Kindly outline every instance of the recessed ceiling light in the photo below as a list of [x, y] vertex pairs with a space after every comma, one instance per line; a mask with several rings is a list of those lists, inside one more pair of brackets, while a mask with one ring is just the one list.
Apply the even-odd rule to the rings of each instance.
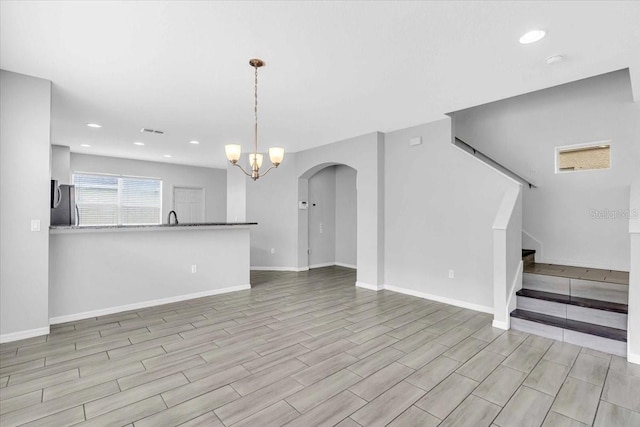
[[520, 37], [519, 42], [522, 44], [528, 44], [536, 42], [542, 39], [545, 35], [545, 31], [541, 30], [532, 30]]
[[96, 128], [100, 128], [103, 127], [99, 124], [95, 123], [87, 123], [88, 128], [89, 127]]
[[559, 62], [565, 59], [564, 58], [564, 57], [565, 56], [557, 54], [559, 55], [553, 55], [546, 58], [545, 61], [546, 64], [551, 64]]
[[173, 157], [169, 154], [166, 154], [162, 156], [166, 158], [170, 158]]
[[200, 142], [195, 140], [191, 140], [190, 142], [189, 140], [190, 144], [198, 145]]
[[146, 145], [142, 142], [137, 141], [133, 143], [134, 145], [138, 146], [142, 146]]
[[80, 144], [81, 147], [90, 148], [91, 146], [92, 145], [86, 144]]

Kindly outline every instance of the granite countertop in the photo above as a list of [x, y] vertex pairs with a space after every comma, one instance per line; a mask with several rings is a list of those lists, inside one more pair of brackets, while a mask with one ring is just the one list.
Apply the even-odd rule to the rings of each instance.
[[224, 227], [257, 225], [257, 222], [210, 222], [206, 223], [190, 223], [168, 224], [133, 225], [107, 225], [85, 226], [58, 225], [50, 226], [50, 230], [111, 230], [144, 229], [170, 229], [192, 227], [192, 228], [201, 227], [213, 227], [217, 226]]

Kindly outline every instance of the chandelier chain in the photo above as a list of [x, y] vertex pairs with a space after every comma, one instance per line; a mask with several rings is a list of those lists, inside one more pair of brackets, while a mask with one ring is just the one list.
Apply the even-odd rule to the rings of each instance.
[[254, 88], [254, 114], [255, 118], [254, 141], [255, 147], [254, 154], [257, 154], [257, 142], [258, 138], [257, 134], [258, 128], [258, 88], [257, 90], [258, 82], [258, 67], [256, 64], [254, 67], [255, 71]]

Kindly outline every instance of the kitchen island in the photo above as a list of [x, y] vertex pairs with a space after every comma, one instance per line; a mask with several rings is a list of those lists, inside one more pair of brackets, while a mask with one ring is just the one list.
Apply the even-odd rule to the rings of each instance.
[[200, 223], [194, 224], [123, 226], [52, 226], [50, 230], [49, 287], [49, 303], [50, 323], [54, 324], [228, 292], [250, 289], [250, 226], [256, 223]]

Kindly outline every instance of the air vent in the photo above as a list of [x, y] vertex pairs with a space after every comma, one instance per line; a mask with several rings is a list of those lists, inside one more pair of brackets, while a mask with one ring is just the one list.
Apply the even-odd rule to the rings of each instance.
[[142, 128], [141, 131], [141, 132], [146, 133], [151, 133], [163, 135], [166, 133], [163, 131], [146, 128]]

